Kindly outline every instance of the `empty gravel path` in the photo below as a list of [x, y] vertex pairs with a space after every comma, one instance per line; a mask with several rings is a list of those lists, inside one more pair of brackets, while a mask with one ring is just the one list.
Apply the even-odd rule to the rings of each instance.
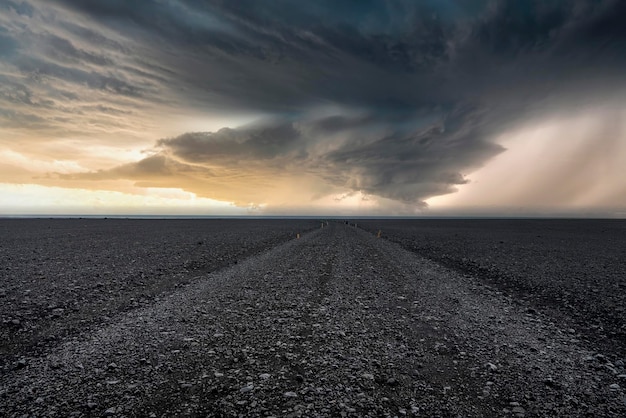
[[0, 416], [264, 416], [626, 416], [624, 359], [605, 355], [578, 341], [569, 329], [563, 329], [537, 312], [478, 282], [402, 249], [397, 245], [337, 222], [227, 268], [207, 275], [149, 305], [113, 317], [111, 323], [66, 340], [39, 357], [25, 358], [0, 378]]

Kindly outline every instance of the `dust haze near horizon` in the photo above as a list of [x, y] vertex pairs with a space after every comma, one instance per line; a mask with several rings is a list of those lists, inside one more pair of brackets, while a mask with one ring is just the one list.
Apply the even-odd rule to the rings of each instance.
[[371, 1], [207, 1], [0, 0], [0, 214], [302, 215], [421, 215], [626, 216], [626, 25], [626, 3], [618, 0], [536, 1], [475, 0]]

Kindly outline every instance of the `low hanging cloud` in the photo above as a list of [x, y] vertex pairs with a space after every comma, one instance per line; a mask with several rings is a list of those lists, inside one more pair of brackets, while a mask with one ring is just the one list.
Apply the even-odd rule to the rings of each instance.
[[[405, 121], [406, 127], [400, 131], [394, 124], [384, 124], [378, 118], [360, 116], [344, 117], [336, 116], [310, 120], [272, 120], [235, 129], [225, 128], [213, 133], [190, 133], [158, 141], [155, 154], [138, 162], [92, 173], [65, 175], [64, 179], [130, 179], [151, 187], [170, 187], [174, 184], [186, 184], [185, 188], [204, 197], [232, 200], [239, 204], [260, 203], [273, 203], [273, 195], [280, 183], [290, 183], [293, 193], [298, 194], [297, 183], [303, 179], [316, 184], [315, 191], [308, 199], [318, 198], [327, 193], [350, 191], [387, 198], [420, 207], [424, 206], [424, 198], [452, 192], [455, 186], [467, 182], [459, 169], [469, 170], [481, 165], [486, 160], [502, 151], [501, 147], [485, 140], [477, 121], [469, 121], [473, 115], [468, 112], [455, 116], [464, 120], [442, 120], [434, 124], [417, 125], [410, 117]], [[463, 129], [446, 130], [446, 125], [462, 125]], [[244, 195], [237, 195], [242, 190], [247, 190]], [[278, 196], [283, 203], [284, 196]]]

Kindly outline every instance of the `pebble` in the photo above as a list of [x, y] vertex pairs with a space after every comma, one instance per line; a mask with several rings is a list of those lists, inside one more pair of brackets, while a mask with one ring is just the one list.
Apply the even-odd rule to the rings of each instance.
[[369, 380], [374, 380], [374, 375], [370, 373], [364, 373], [363, 372], [362, 377]]
[[393, 378], [389, 378], [386, 383], [387, 383], [387, 385], [394, 387], [399, 385], [399, 381], [396, 379], [392, 377]]
[[620, 390], [620, 385], [616, 383], [609, 385], [609, 389], [613, 391], [617, 391]]
[[239, 389], [240, 393], [246, 393], [252, 391], [254, 388], [255, 387], [251, 384], [249, 384]]
[[271, 376], [271, 375], [267, 373], [262, 373], [264, 374], [259, 375], [259, 378], [263, 380], [266, 380], [270, 378]]
[[524, 408], [520, 406], [516, 406], [512, 408], [512, 412], [516, 415], [519, 416], [523, 416], [525, 413], [526, 412]]
[[490, 362], [489, 361], [486, 365], [486, 366], [489, 370], [493, 372], [497, 371], [498, 367], [494, 364]]
[[297, 397], [297, 394], [296, 393], [292, 391], [289, 391], [284, 393], [284, 396], [289, 398], [293, 398]]
[[103, 415], [106, 416], [112, 416], [116, 414], [117, 412], [117, 408], [113, 407], [111, 407], [104, 411]]

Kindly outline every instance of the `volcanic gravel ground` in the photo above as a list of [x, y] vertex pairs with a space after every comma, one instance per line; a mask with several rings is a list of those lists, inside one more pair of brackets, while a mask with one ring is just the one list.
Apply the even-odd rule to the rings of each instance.
[[626, 353], [626, 220], [546, 220], [447, 220], [377, 220], [357, 221], [359, 227], [376, 234], [380, 231], [383, 238], [396, 242], [405, 248], [490, 284], [513, 297], [516, 301], [549, 315], [556, 321], [572, 329], [576, 337], [588, 341], [593, 347], [619, 355]]
[[425, 259], [390, 242], [339, 222], [329, 225], [221, 270], [209, 273], [151, 303], [115, 317], [110, 323], [65, 340], [40, 355], [26, 358], [0, 377], [0, 415], [8, 416], [296, 416], [626, 416], [624, 359], [593, 351], [559, 323], [479, 281]]
[[163, 294], [192, 281], [200, 274], [223, 268], [295, 237], [297, 233], [320, 227], [320, 223], [304, 220], [135, 220], [122, 219], [90, 220], [73, 219], [52, 220], [35, 219], [31, 220], [0, 220], [0, 368], [8, 367], [21, 356], [40, 352], [52, 344], [83, 331], [87, 327], [109, 321], [121, 312], [152, 304]]

